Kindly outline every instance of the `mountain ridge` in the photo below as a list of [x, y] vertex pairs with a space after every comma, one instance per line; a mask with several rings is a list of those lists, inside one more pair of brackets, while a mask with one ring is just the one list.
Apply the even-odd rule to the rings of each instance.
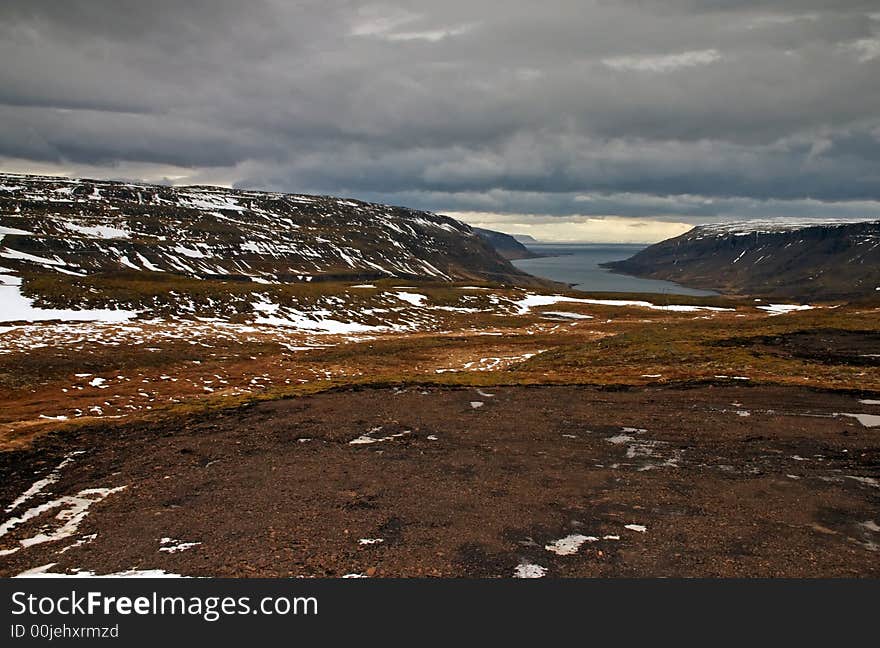
[[232, 189], [200, 185], [182, 187], [86, 179], [0, 174], [0, 263], [16, 271], [85, 274], [133, 270], [258, 282], [304, 282], [334, 280], [369, 280], [387, 278], [436, 281], [490, 281], [505, 284], [534, 284], [539, 281], [513, 267], [464, 223], [435, 213], [332, 197]]
[[515, 236], [497, 231], [483, 228], [473, 227], [474, 231], [485, 240], [504, 258], [508, 260], [515, 260], [533, 258], [541, 256], [529, 250], [521, 241], [519, 241]]
[[823, 222], [809, 221], [749, 221], [698, 226], [679, 236], [650, 246], [628, 259], [604, 264], [608, 268], [625, 274], [674, 281], [683, 285], [716, 290], [728, 294], [783, 299], [859, 300], [880, 297], [880, 221], [836, 221]]

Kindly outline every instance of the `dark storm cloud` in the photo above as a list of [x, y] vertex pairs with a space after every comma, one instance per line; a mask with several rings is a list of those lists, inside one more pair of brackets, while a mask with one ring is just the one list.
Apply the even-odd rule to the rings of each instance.
[[769, 215], [796, 210], [850, 210], [847, 200], [870, 212], [880, 198], [880, 15], [876, 1], [758, 0], [558, 1], [343, 2], [262, 0], [238, 1], [4, 0], [0, 14], [0, 157], [42, 163], [107, 166], [109, 176], [142, 163], [185, 169], [192, 179], [283, 190], [346, 194], [440, 210], [489, 210], [528, 213], [682, 214], [694, 219], [764, 209]]

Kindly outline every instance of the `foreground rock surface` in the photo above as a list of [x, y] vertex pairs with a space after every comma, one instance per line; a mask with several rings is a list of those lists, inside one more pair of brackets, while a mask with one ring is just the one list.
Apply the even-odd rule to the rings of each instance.
[[407, 388], [350, 390], [264, 403], [164, 424], [154, 422], [85, 429], [40, 438], [31, 449], [0, 454], [0, 502], [5, 509], [0, 537], [0, 575], [10, 576], [34, 569], [56, 573], [155, 571], [192, 576], [445, 576], [483, 577], [544, 576], [880, 576], [880, 443], [870, 418], [880, 407], [856, 396], [790, 387], [706, 386], [684, 389], [651, 387], [616, 390], [556, 386], [441, 389], [433, 385]]

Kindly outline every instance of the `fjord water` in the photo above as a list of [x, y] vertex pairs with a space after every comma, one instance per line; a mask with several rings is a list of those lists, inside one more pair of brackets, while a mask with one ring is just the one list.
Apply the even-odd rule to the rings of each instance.
[[621, 292], [671, 294], [699, 296], [714, 295], [718, 293], [681, 286], [674, 282], [641, 278], [614, 273], [600, 266], [601, 263], [626, 259], [648, 246], [639, 244], [549, 244], [539, 243], [526, 245], [529, 250], [543, 256], [539, 258], [517, 260], [512, 262], [517, 268], [535, 276], [571, 284], [578, 290], [589, 292]]

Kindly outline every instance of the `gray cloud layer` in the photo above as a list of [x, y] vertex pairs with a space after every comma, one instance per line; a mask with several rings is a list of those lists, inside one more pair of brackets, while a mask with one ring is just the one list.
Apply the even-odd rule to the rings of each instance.
[[194, 180], [227, 182], [250, 187], [343, 194], [434, 209], [559, 214], [675, 215], [696, 221], [734, 214], [880, 213], [880, 11], [875, 0], [710, 0], [603, 0], [388, 2], [249, 0], [151, 0], [3, 0], [0, 17], [0, 157], [34, 163], [103, 168], [110, 177], [147, 162]]

